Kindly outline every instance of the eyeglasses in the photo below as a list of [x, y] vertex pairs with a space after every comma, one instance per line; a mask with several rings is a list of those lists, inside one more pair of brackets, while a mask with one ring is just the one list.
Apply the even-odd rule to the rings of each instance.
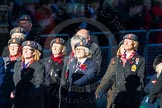
[[75, 51], [85, 50], [83, 48], [76, 48]]
[[24, 50], [29, 51], [34, 51], [34, 49], [30, 48], [23, 48], [23, 51], [26, 51]]

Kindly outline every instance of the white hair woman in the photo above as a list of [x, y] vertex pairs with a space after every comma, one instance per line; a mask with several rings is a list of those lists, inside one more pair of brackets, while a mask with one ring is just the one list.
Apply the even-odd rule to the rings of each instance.
[[[92, 61], [91, 58], [91, 52], [90, 52], [88, 44], [87, 45], [86, 41], [83, 41], [78, 43], [74, 45], [76, 59], [75, 60], [70, 62], [68, 71], [68, 75], [69, 87], [68, 98], [72, 100], [73, 102], [68, 104], [70, 108], [76, 107], [78, 108], [89, 107], [93, 107], [95, 106], [95, 102], [84, 101], [86, 102], [82, 103], [82, 100], [91, 99], [95, 98], [94, 97], [94, 93], [92, 88], [91, 90], [91, 85], [93, 85], [95, 80], [94, 80], [97, 73], [97, 69], [98, 69], [96, 62]], [[77, 103], [76, 101], [77, 99]]]

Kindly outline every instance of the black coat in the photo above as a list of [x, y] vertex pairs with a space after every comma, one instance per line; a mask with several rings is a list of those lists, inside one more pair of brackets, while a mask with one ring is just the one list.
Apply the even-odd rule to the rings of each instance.
[[59, 63], [53, 61], [51, 57], [46, 58], [44, 60], [44, 64], [48, 71], [46, 73], [46, 77], [50, 77], [51, 79], [51, 83], [50, 81], [51, 85], [53, 83], [59, 83], [57, 81], [61, 79], [61, 76], [64, 63], [63, 62], [59, 64]]
[[46, 93], [45, 96], [49, 98], [49, 103], [47, 100], [45, 104], [46, 104], [46, 108], [47, 108], [48, 104], [50, 107], [51, 108], [57, 107], [56, 108], [59, 106], [59, 91], [61, 76], [64, 62], [63, 64], [63, 60], [62, 63], [59, 63], [52, 60], [51, 56], [49, 57], [44, 59], [44, 64], [46, 68], [45, 78], [44, 81], [45, 79], [44, 85], [45, 85], [44, 89], [45, 87], [44, 92]]
[[1, 87], [2, 89], [2, 85], [4, 82], [4, 77], [5, 73], [4, 66], [4, 62], [2, 58], [0, 56], [0, 90], [1, 88], [0, 93], [0, 97], [2, 92], [2, 91]]
[[43, 81], [44, 67], [41, 62], [35, 62], [31, 64], [28, 68], [22, 70], [21, 63], [20, 61], [15, 64], [14, 82], [15, 86], [16, 86], [15, 97], [15, 101], [14, 108], [42, 108], [44, 107], [42, 85]]

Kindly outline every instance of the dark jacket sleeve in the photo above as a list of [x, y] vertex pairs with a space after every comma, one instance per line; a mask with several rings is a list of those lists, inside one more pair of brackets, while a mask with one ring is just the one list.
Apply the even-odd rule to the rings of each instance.
[[102, 94], [106, 93], [106, 92], [108, 89], [109, 88], [114, 84], [115, 78], [115, 64], [112, 63], [114, 59], [115, 58], [111, 59], [111, 62], [110, 62], [106, 72], [102, 79], [101, 83], [100, 84], [97, 88], [95, 94], [100, 94], [102, 91]]
[[21, 79], [20, 70], [21, 72], [20, 66], [20, 62], [19, 61], [15, 63], [14, 68], [14, 73], [13, 77], [15, 86], [18, 84]]
[[0, 89], [4, 80], [5, 73], [4, 68], [4, 62], [2, 58], [0, 58]]
[[157, 80], [157, 74], [154, 74], [151, 78], [149, 82], [147, 84], [144, 89], [145, 94], [147, 94], [147, 96], [150, 92], [153, 86], [153, 85], [152, 81], [155, 80]]
[[145, 60], [146, 59], [142, 58], [140, 66], [138, 72], [139, 72], [138, 75], [140, 78], [140, 82], [142, 86], [141, 90], [143, 91], [144, 90], [145, 82], [145, 75], [146, 77], [145, 72]]
[[68, 67], [68, 62], [70, 57], [68, 56], [67, 55], [64, 59], [64, 63], [61, 75], [61, 83], [60, 81], [61, 85], [64, 85], [66, 83], [66, 79], [65, 75]]
[[152, 89], [150, 93], [150, 97], [149, 101], [150, 103], [154, 103], [158, 97], [161, 93], [162, 89], [162, 72], [157, 80], [158, 81], [154, 84]]
[[[90, 49], [92, 50], [92, 59], [97, 63], [98, 67], [98, 72], [101, 72], [100, 71], [102, 60], [101, 49], [100, 48], [96, 43], [92, 42], [91, 45]], [[99, 74], [100, 73], [98, 73], [98, 74]]]
[[37, 71], [36, 76], [35, 74], [35, 79], [34, 84], [36, 88], [39, 88], [40, 86], [43, 82], [43, 78], [45, 70], [45, 67], [44, 66], [40, 64], [39, 66], [38, 64], [38, 67], [36, 71]]
[[83, 86], [87, 84], [89, 83], [87, 82], [89, 82], [94, 78], [98, 68], [97, 69], [97, 64], [94, 62], [92, 62], [88, 65], [90, 65], [88, 71], [87, 69], [87, 73], [86, 73], [80, 78], [73, 83], [74, 85], [79, 86]]

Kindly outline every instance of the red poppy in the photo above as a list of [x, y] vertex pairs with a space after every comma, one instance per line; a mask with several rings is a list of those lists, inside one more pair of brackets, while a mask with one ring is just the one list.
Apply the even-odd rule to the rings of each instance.
[[154, 85], [157, 81], [156, 80], [152, 80], [152, 82]]
[[86, 64], [81, 64], [80, 66], [81, 70], [86, 70], [87, 66]]

